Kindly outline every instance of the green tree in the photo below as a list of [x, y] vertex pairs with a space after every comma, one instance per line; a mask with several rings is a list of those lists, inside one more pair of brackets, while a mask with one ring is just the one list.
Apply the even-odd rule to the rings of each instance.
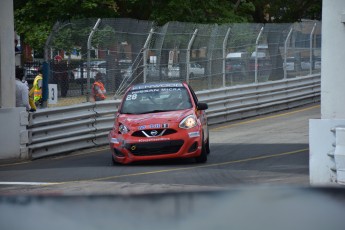
[[45, 42], [49, 35], [54, 24], [58, 21], [67, 21], [73, 19], [103, 17], [118, 17], [117, 9], [118, 10], [115, 0], [14, 0], [14, 7], [15, 31], [21, 36], [23, 41], [28, 44], [34, 49], [41, 50], [44, 46]]
[[29, 44], [33, 48], [37, 50], [42, 49], [47, 38], [53, 26], [57, 21], [64, 22], [74, 19], [87, 18], [103, 18], [126, 17], [143, 20], [148, 20], [155, 21], [158, 25], [162, 25], [170, 21], [175, 21], [199, 23], [215, 23], [219, 24], [228, 23], [257, 22], [255, 23], [280, 22], [294, 22], [299, 21], [304, 18], [321, 20], [321, 14], [322, 0], [305, 0], [301, 1], [289, 0], [206, 0], [202, 1], [198, 0], [92, 0], [14, 0], [15, 18], [15, 29], [25, 43]]
[[301, 21], [303, 19], [321, 20], [322, 4], [322, 0], [305, 0], [301, 1], [291, 0], [252, 0], [252, 2], [255, 6], [255, 10], [253, 16], [254, 21], [260, 23], [272, 23], [270, 22], [279, 23], [292, 23]]

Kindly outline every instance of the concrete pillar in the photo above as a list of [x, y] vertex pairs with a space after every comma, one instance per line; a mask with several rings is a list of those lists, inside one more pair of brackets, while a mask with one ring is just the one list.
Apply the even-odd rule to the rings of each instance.
[[15, 107], [15, 64], [14, 33], [14, 29], [13, 6], [13, 0], [1, 0], [0, 15], [0, 78], [0, 108], [11, 108]]
[[310, 120], [309, 140], [310, 150], [310, 183], [313, 185], [318, 185], [341, 184], [345, 182], [343, 181], [344, 175], [340, 175], [345, 169], [340, 169], [338, 165], [342, 165], [337, 162], [339, 151], [335, 155], [335, 150], [344, 148], [337, 148], [337, 142], [342, 144], [336, 131], [341, 127], [345, 127], [345, 0], [323, 0], [322, 15], [322, 43], [321, 90], [321, 119], [314, 119]]
[[26, 127], [28, 124], [28, 114], [24, 107], [18, 108], [15, 107], [15, 68], [14, 29], [13, 6], [13, 0], [1, 0], [0, 13], [0, 128], [0, 160], [19, 159], [29, 159], [27, 146], [28, 140], [28, 134]]
[[322, 93], [321, 96], [321, 119], [345, 119], [345, 40], [345, 0], [323, 0], [322, 34], [322, 62], [321, 77], [322, 81], [321, 88]]

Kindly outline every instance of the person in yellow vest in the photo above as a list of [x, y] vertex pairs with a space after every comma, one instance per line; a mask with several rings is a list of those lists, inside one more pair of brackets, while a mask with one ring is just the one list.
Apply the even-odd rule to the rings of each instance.
[[33, 82], [33, 85], [29, 92], [29, 102], [32, 110], [35, 111], [37, 108], [38, 107], [42, 105], [42, 84], [43, 80], [42, 71], [40, 68], [38, 74], [35, 78]]
[[93, 97], [94, 101], [99, 101], [104, 100], [106, 99], [105, 92], [106, 94], [106, 90], [102, 82], [102, 75], [101, 73], [97, 73], [95, 77], [95, 81], [92, 86], [91, 93]]

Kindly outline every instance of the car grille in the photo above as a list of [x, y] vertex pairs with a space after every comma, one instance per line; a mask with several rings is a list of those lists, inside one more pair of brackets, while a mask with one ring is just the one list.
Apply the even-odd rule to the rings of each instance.
[[165, 154], [171, 154], [175, 153], [179, 151], [184, 142], [183, 140], [174, 140], [170, 141], [164, 141], [145, 143], [138, 143], [126, 144], [125, 148], [129, 150], [133, 155], [140, 156], [160, 155]]
[[153, 130], [143, 130], [135, 131], [132, 135], [132, 136], [137, 137], [149, 137], [164, 136], [172, 134], [177, 132], [176, 130], [172, 129], [157, 129]]

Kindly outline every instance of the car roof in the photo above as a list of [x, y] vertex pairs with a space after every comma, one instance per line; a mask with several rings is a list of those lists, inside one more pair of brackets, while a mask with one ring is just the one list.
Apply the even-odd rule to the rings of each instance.
[[186, 87], [186, 84], [182, 82], [166, 82], [154, 83], [150, 82], [152, 83], [142, 83], [134, 85], [129, 89], [132, 90], [148, 89], [155, 88], [163, 88], [170, 87], [168, 88], [175, 87]]

